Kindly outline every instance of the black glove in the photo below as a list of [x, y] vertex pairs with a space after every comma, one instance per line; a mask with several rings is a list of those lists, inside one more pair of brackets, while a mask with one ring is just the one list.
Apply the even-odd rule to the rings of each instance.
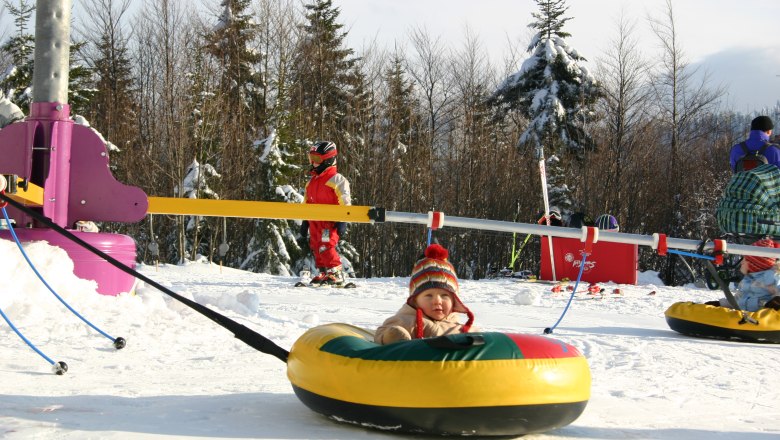
[[297, 240], [297, 244], [303, 249], [308, 248], [308, 239], [309, 225], [308, 221], [304, 220], [301, 225], [299, 230], [300, 236]]
[[764, 308], [769, 308], [773, 309], [777, 311], [780, 311], [780, 296], [776, 296], [772, 298], [772, 299], [765, 303]]
[[335, 225], [337, 231], [339, 235], [339, 236], [343, 236], [346, 232], [347, 228], [347, 223], [343, 222], [336, 222]]

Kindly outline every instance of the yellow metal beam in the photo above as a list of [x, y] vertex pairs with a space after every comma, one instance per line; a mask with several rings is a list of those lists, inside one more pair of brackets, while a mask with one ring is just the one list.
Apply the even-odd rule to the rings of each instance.
[[23, 180], [20, 177], [17, 182], [17, 191], [11, 195], [11, 193], [5, 194], [14, 200], [27, 206], [39, 207], [43, 205], [43, 188], [31, 183], [27, 183], [27, 189], [25, 190], [20, 186]]
[[351, 206], [289, 203], [279, 202], [247, 201], [200, 199], [156, 197], [148, 197], [147, 214], [185, 215], [223, 217], [312, 220], [329, 221], [340, 221], [356, 223], [370, 223], [369, 211], [373, 207], [365, 206]]
[[[305, 204], [296, 204], [280, 202], [245, 201], [155, 197], [148, 197], [149, 206], [147, 210], [148, 214], [187, 215], [222, 217], [284, 219], [339, 221], [358, 223], [367, 223], [371, 222], [369, 215], [370, 206], [352, 206]], [[11, 198], [27, 206], [41, 207], [43, 203], [43, 188], [29, 182], [25, 191], [19, 184], [15, 193], [7, 195]]]

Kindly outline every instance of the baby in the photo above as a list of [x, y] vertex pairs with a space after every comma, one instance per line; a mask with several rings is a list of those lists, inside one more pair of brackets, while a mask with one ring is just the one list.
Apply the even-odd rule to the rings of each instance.
[[[780, 310], [780, 269], [778, 269], [777, 258], [751, 256], [747, 255], [743, 259], [740, 266], [740, 270], [745, 276], [740, 282], [734, 295], [738, 305], [742, 310], [753, 312], [765, 307]], [[756, 246], [774, 248], [780, 247], [777, 243], [768, 238], [762, 238], [751, 245]], [[722, 298], [718, 301], [709, 301], [704, 304], [730, 308], [732, 307], [726, 298]]]
[[[425, 257], [417, 262], [412, 271], [409, 287], [410, 295], [406, 302], [396, 314], [386, 320], [376, 331], [374, 341], [380, 344], [388, 344], [400, 341], [438, 336], [461, 332], [465, 333], [470, 331], [474, 318], [473, 314], [460, 300], [458, 296], [459, 289], [454, 267], [447, 261], [448, 251], [438, 244], [432, 244], [424, 252]], [[459, 324], [457, 313], [464, 313], [469, 318], [465, 324]]]

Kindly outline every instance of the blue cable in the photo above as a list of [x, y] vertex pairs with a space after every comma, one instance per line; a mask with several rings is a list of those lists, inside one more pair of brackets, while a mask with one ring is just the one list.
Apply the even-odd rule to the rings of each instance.
[[17, 335], [31, 348], [48, 362], [52, 365], [56, 363], [41, 351], [33, 344], [17, 329], [4, 312], [0, 308], [0, 314], [6, 322]]
[[570, 305], [577, 290], [578, 285], [581, 279], [585, 265], [587, 253], [583, 252], [582, 255], [582, 259], [579, 272], [573, 289], [569, 299], [562, 313], [556, 323], [551, 327], [544, 329], [544, 334], [551, 334], [555, 328], [559, 325], [570, 306]]
[[677, 250], [672, 249], [668, 249], [667, 252], [670, 253], [676, 254], [693, 257], [694, 258], [699, 258], [707, 260], [715, 260], [715, 257], [711, 256], [693, 253]]
[[[54, 291], [36, 269], [24, 250], [17, 236], [11, 223], [5, 207], [3, 207], [2, 211], [10, 232], [23, 256], [32, 270], [38, 277], [41, 281], [53, 295], [75, 315], [92, 328], [107, 338], [116, 343], [118, 340], [107, 334], [87, 320], [75, 310], [62, 298]], [[46, 359], [52, 362], [47, 357]]]

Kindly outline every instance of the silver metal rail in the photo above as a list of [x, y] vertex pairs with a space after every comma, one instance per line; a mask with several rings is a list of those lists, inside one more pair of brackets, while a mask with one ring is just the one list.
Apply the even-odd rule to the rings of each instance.
[[[441, 227], [451, 227], [494, 231], [580, 239], [584, 241], [585, 228], [581, 229], [491, 220], [486, 220], [462, 217], [445, 217], [441, 214], [443, 220]], [[632, 244], [657, 248], [658, 235], [646, 235], [599, 231], [598, 236], [598, 241]], [[780, 258], [780, 249], [753, 246], [728, 243], [724, 251], [731, 254], [761, 256], [761, 257]], [[391, 222], [430, 225], [430, 214], [420, 214], [390, 211], [386, 211], [384, 221]], [[696, 252], [700, 246], [700, 241], [667, 237], [666, 241], [668, 249], [675, 249]], [[704, 245], [703, 251], [714, 251], [714, 242], [709, 242]]]

